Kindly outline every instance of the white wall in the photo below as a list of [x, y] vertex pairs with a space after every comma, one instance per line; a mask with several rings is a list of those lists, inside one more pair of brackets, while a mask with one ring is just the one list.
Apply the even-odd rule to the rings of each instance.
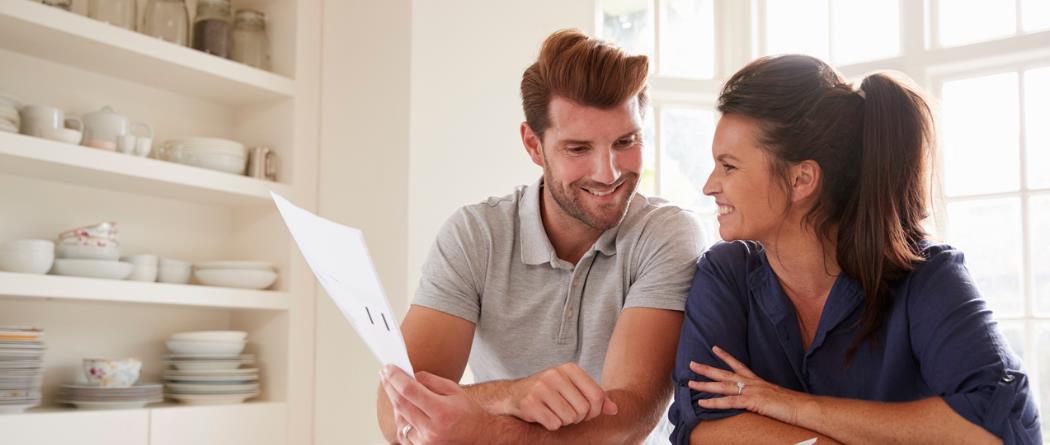
[[577, 28], [589, 33], [594, 32], [595, 20], [594, 0], [541, 0], [525, 1], [447, 0], [443, 1], [417, 0], [413, 3], [412, 25], [411, 118], [409, 170], [408, 290], [416, 289], [420, 267], [440, 226], [455, 209], [464, 204], [479, 202], [489, 196], [507, 195], [517, 185], [530, 183], [539, 177], [540, 171], [528, 158], [520, 142], [519, 127], [524, 118], [520, 102], [519, 88], [522, 73], [534, 60], [545, 37], [560, 28]]
[[[324, 0], [319, 210], [324, 217], [363, 229], [391, 302], [398, 309], [406, 308], [417, 282], [419, 269], [436, 232], [448, 215], [461, 205], [510, 192], [514, 186], [534, 181], [540, 173], [522, 150], [517, 128], [523, 119], [518, 89], [522, 71], [534, 60], [543, 39], [558, 28], [575, 27], [591, 33], [594, 25], [594, 0], [571, 1], [541, 0], [528, 2], [477, 0], [412, 1]], [[326, 296], [320, 295], [317, 306], [315, 444], [381, 443], [374, 411], [377, 364]]]

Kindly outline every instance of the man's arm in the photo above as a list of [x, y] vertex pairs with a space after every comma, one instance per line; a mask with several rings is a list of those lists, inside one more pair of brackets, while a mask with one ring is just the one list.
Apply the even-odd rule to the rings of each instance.
[[[412, 305], [409, 310], [401, 326], [409, 357], [415, 371], [425, 371], [458, 382], [462, 376], [469, 356], [475, 331], [475, 325], [463, 319], [421, 306]], [[390, 443], [398, 443], [392, 404], [380, 384], [377, 397], [377, 415], [382, 433]]]

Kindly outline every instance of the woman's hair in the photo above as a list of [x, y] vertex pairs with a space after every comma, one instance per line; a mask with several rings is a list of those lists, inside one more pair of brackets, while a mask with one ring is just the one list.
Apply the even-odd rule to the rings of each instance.
[[757, 59], [733, 75], [721, 92], [718, 109], [723, 113], [743, 115], [758, 120], [761, 133], [759, 143], [770, 155], [772, 172], [790, 194], [787, 174], [789, 166], [810, 159], [820, 166], [822, 177], [814, 204], [804, 218], [824, 240], [836, 240], [836, 259], [843, 272], [859, 282], [864, 291], [863, 327], [847, 354], [847, 363], [865, 339], [879, 346], [875, 333], [884, 322], [891, 302], [889, 285], [911, 271], [915, 263], [922, 261], [920, 242], [927, 236], [921, 224], [927, 216], [928, 169], [932, 158], [934, 139], [932, 113], [922, 94], [905, 79], [882, 73], [868, 75], [855, 90], [839, 73], [819, 59], [799, 54]]
[[553, 96], [560, 96], [583, 105], [606, 109], [618, 106], [634, 96], [638, 99], [639, 113], [643, 113], [648, 102], [646, 87], [649, 64], [645, 55], [630, 55], [611, 44], [589, 36], [577, 30], [568, 29], [555, 32], [545, 40], [537, 60], [525, 70], [520, 87], [526, 121], [534, 133], [541, 138], [550, 125], [549, 104]]

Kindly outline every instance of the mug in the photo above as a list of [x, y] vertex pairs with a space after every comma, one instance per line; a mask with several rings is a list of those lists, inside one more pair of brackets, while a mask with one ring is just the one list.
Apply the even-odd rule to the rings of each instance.
[[83, 122], [79, 119], [74, 117], [66, 118], [63, 110], [55, 107], [36, 105], [26, 105], [20, 111], [20, 117], [21, 121], [20, 132], [27, 135], [38, 137], [46, 137], [55, 132], [68, 126], [76, 126], [76, 130], [83, 131]]

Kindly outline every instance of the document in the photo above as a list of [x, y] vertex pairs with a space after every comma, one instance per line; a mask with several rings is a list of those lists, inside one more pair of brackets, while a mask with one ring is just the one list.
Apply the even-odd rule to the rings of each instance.
[[383, 365], [394, 364], [411, 376], [414, 374], [400, 329], [383, 289], [360, 230], [348, 227], [323, 218], [296, 206], [276, 193], [271, 192], [272, 197], [290, 232], [306, 261], [325, 291], [341, 311], [343, 315]]

